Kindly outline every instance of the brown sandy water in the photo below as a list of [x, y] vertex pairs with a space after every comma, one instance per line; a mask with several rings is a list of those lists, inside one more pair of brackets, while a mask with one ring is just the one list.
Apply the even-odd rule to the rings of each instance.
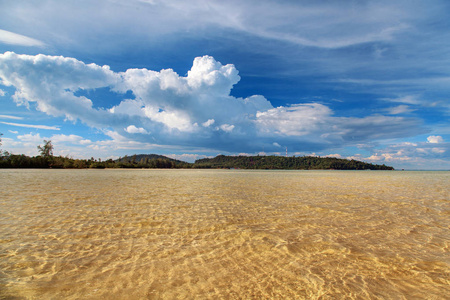
[[153, 170], [0, 170], [0, 299], [269, 299], [450, 299], [450, 172], [296, 171]]

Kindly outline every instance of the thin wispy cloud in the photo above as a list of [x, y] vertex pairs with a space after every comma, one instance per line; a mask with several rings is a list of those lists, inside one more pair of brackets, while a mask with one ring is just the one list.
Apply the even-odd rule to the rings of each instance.
[[403, 114], [407, 114], [412, 112], [416, 110], [414, 108], [413, 110], [410, 106], [406, 105], [399, 105], [397, 106], [388, 108], [385, 110], [389, 113], [388, 114], [394, 115]]
[[32, 128], [36, 129], [53, 130], [60, 130], [60, 128], [55, 126], [40, 125], [26, 124], [17, 123], [7, 122], [0, 122], [2, 124], [19, 127]]
[[39, 40], [35, 39], [22, 35], [12, 32], [0, 29], [0, 43], [11, 44], [11, 45], [30, 46], [41, 47], [45, 46], [45, 44]]
[[9, 119], [20, 120], [24, 118], [22, 117], [7, 115], [0, 115], [0, 119]]

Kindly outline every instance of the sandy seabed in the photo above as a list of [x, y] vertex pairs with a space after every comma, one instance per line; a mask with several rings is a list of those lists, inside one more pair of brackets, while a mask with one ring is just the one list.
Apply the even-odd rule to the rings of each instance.
[[350, 171], [254, 171], [232, 170], [26, 170], [0, 170], [0, 299], [354, 299], [450, 299], [450, 172]]

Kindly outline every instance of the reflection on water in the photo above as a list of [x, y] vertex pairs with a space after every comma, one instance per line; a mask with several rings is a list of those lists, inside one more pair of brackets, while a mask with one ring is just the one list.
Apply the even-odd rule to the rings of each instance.
[[441, 299], [450, 295], [450, 172], [290, 171], [159, 170], [0, 170], [0, 298], [71, 299], [143, 299], [207, 298], [222, 299], [276, 298], [309, 299]]

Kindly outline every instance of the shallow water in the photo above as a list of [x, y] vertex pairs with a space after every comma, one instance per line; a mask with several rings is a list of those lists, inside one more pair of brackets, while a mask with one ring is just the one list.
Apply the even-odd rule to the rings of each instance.
[[153, 170], [0, 170], [0, 298], [21, 299], [178, 299], [182, 298], [211, 299], [337, 299], [450, 299], [450, 172], [297, 171]]

